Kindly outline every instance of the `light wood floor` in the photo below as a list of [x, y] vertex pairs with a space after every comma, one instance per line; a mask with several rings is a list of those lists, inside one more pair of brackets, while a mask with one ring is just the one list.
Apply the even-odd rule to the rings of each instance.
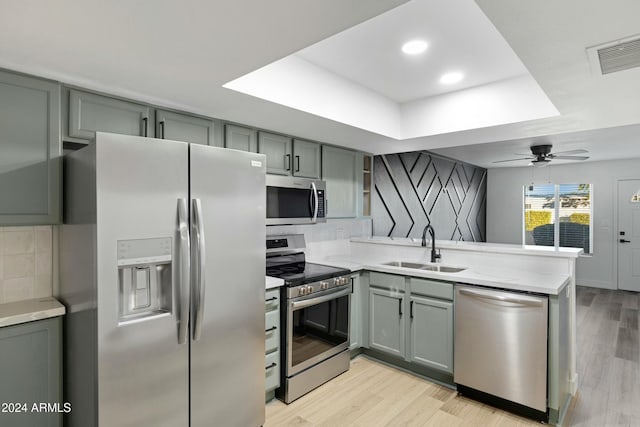
[[[275, 400], [266, 405], [266, 427], [297, 426], [309, 427], [314, 426], [338, 427], [349, 426], [376, 427], [381, 426], [536, 426], [540, 424], [457, 395], [455, 391], [361, 356], [353, 360], [349, 371], [315, 390], [289, 405]], [[640, 426], [640, 348], [638, 326], [640, 303], [640, 294], [579, 287], [577, 294], [577, 323], [579, 390], [572, 403], [564, 425], [585, 427], [618, 426]]]
[[576, 303], [577, 331], [577, 369], [579, 376], [578, 390], [567, 418], [567, 425], [576, 426], [640, 426], [640, 344], [638, 326], [640, 302], [640, 294], [632, 292], [605, 290], [578, 286]]
[[352, 361], [350, 370], [289, 405], [275, 400], [266, 405], [266, 427], [297, 426], [309, 427], [314, 426], [333, 427], [352, 426], [356, 427], [401, 426], [539, 426], [539, 424], [459, 396], [455, 391], [369, 359], [360, 355]]

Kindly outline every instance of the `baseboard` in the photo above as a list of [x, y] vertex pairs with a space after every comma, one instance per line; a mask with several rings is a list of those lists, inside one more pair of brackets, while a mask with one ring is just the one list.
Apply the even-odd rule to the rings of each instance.
[[611, 282], [589, 280], [579, 279], [581, 280], [576, 280], [576, 286], [581, 286], [597, 288], [615, 290], [617, 289], [617, 285], [616, 285]]

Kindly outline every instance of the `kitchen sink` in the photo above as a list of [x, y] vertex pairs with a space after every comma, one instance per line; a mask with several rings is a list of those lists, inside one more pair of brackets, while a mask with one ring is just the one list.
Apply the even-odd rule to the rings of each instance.
[[396, 267], [415, 269], [431, 271], [445, 273], [456, 273], [467, 269], [464, 267], [458, 267], [442, 265], [411, 262], [399, 261], [389, 261], [391, 262], [381, 263], [384, 265]]

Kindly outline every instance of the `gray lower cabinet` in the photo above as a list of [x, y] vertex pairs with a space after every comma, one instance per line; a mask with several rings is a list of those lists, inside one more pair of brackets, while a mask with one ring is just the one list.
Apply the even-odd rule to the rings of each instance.
[[153, 137], [153, 126], [151, 122], [152, 109], [147, 105], [135, 103], [72, 89], [69, 92], [69, 117], [68, 130], [69, 136], [82, 139], [92, 139], [97, 131], [138, 136]]
[[293, 159], [292, 172], [293, 176], [310, 178], [315, 179], [319, 179], [321, 175], [320, 165], [321, 166], [321, 147], [319, 143], [295, 139], [293, 142]]
[[251, 152], [258, 152], [257, 141], [257, 132], [253, 129], [229, 124], [225, 124], [225, 140], [224, 147], [237, 150]]
[[216, 146], [216, 129], [215, 122], [211, 120], [163, 110], [156, 110], [156, 137], [164, 139], [182, 141], [191, 143]]
[[272, 399], [276, 388], [280, 387], [280, 288], [266, 290], [265, 297], [266, 310], [265, 317], [265, 399], [268, 400]]
[[371, 287], [369, 290], [369, 331], [370, 337], [369, 344], [370, 348], [381, 351], [396, 356], [404, 357], [405, 353], [405, 314], [403, 309], [405, 296], [403, 292], [394, 291], [383, 289], [379, 289]]
[[[62, 391], [61, 317], [53, 318], [0, 328], [0, 353], [1, 357], [0, 370], [0, 405], [0, 425], [15, 427], [56, 427], [62, 425], [62, 412], [65, 408], [62, 399]], [[49, 404], [48, 408], [40, 404]]]
[[410, 295], [409, 360], [436, 369], [453, 374], [453, 302]]
[[266, 155], [267, 161], [267, 173], [271, 174], [286, 175], [290, 175], [292, 170], [292, 143], [291, 138], [281, 135], [264, 132], [259, 132], [258, 137], [258, 152]]
[[358, 153], [353, 151], [335, 147], [322, 145], [322, 179], [326, 181], [326, 209], [328, 218], [338, 218], [357, 217], [357, 212], [358, 179], [357, 175]]
[[60, 86], [56, 83], [0, 71], [0, 225], [52, 224], [60, 222], [61, 139], [60, 134]]

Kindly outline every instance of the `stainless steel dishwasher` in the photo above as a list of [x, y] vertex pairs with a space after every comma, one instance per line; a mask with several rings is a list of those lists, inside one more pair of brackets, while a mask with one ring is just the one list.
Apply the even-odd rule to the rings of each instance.
[[454, 379], [459, 393], [540, 421], [548, 422], [547, 401], [547, 346], [548, 296], [517, 293], [472, 286], [455, 285], [455, 320]]

